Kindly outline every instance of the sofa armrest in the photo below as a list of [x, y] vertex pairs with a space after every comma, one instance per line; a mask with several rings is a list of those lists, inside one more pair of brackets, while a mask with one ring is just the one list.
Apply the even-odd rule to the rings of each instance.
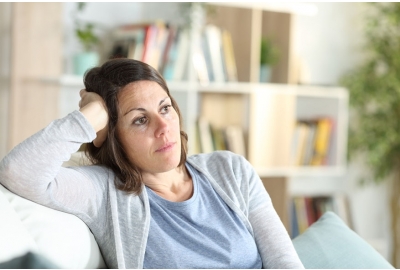
[[[0, 263], [19, 256], [29, 251], [33, 252], [42, 256], [61, 268], [105, 268], [106, 266], [94, 237], [85, 223], [76, 216], [48, 208], [23, 198], [7, 190], [4, 186], [0, 185], [0, 213], [1, 217], [0, 228]], [[79, 152], [78, 154], [74, 154], [70, 162], [64, 165], [75, 165], [80, 156]]]
[[24, 225], [21, 221], [18, 215], [11, 206], [4, 194], [0, 190], [0, 215], [1, 219], [0, 226], [0, 262], [7, 261], [13, 258], [24, 254], [29, 251], [37, 251], [37, 246], [30, 234], [26, 229]]

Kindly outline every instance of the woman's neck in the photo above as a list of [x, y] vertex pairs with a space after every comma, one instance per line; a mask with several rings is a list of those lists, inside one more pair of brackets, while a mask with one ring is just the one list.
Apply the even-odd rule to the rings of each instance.
[[185, 201], [191, 198], [193, 194], [193, 182], [191, 177], [185, 166], [182, 166], [167, 172], [155, 174], [147, 174], [143, 175], [144, 184], [157, 194], [168, 201], [177, 202]]

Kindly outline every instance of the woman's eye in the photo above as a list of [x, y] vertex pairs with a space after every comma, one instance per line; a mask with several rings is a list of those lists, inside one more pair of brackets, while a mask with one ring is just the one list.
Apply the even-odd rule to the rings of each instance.
[[167, 105], [162, 108], [162, 113], [168, 113], [170, 109], [171, 106], [172, 108], [172, 105]]
[[142, 125], [146, 123], [147, 121], [148, 120], [144, 117], [142, 117], [134, 121], [134, 124], [138, 125]]

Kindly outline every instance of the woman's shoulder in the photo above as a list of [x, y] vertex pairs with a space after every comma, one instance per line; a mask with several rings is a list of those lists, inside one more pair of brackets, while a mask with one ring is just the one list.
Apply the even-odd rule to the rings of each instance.
[[188, 157], [188, 162], [193, 165], [197, 165], [197, 167], [208, 170], [221, 170], [219, 169], [228, 170], [237, 169], [247, 165], [246, 159], [242, 156], [229, 151], [214, 151], [216, 152], [198, 154]]
[[214, 161], [220, 161], [236, 159], [240, 158], [241, 156], [230, 151], [223, 150], [225, 151], [216, 151], [209, 153], [203, 153], [192, 155], [188, 157], [188, 160], [200, 162], [207, 162], [211, 160]]

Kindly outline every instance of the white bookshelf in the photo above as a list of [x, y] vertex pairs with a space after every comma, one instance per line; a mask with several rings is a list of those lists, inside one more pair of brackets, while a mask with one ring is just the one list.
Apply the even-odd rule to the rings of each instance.
[[[216, 124], [223, 126], [229, 124], [240, 124], [246, 136], [247, 158], [253, 165], [266, 186], [269, 179], [278, 179], [284, 189], [273, 187], [268, 191], [282, 202], [282, 207], [277, 210], [285, 224], [288, 225], [287, 204], [288, 198], [293, 195], [310, 194], [332, 194], [340, 192], [343, 186], [343, 177], [346, 172], [346, 167], [348, 112], [348, 94], [346, 89], [338, 87], [295, 85], [295, 65], [292, 48], [293, 24], [292, 15], [313, 16], [319, 11], [314, 4], [296, 3], [220, 2], [222, 3], [210, 3], [223, 13], [213, 23], [230, 31], [234, 43], [235, 57], [240, 66], [238, 70], [239, 82], [213, 83], [199, 83], [191, 66], [188, 71], [188, 81], [166, 81], [171, 93], [177, 101], [181, 110], [185, 129], [189, 137], [189, 154], [194, 154], [196, 139], [196, 119], [203, 114]], [[308, 166], [292, 166], [287, 160], [294, 124], [299, 119], [315, 118], [320, 116], [328, 116], [335, 120], [336, 124], [329, 166], [316, 167]], [[281, 62], [272, 72], [276, 74], [271, 83], [257, 83], [259, 69], [257, 60], [259, 56], [257, 49], [262, 35], [271, 35], [275, 37], [284, 57]], [[41, 82], [60, 86], [60, 117], [73, 110], [78, 108], [79, 90], [83, 88], [82, 76], [64, 75], [60, 77], [41, 78]], [[199, 39], [199, 21], [197, 21], [191, 36], [195, 40]], [[278, 24], [284, 28], [270, 28], [270, 24]], [[195, 41], [191, 41], [191, 51], [193, 52]], [[240, 25], [237, 25], [237, 15], [241, 18]], [[286, 154], [282, 155], [282, 149], [286, 149]], [[243, 38], [249, 42], [243, 43]]]

